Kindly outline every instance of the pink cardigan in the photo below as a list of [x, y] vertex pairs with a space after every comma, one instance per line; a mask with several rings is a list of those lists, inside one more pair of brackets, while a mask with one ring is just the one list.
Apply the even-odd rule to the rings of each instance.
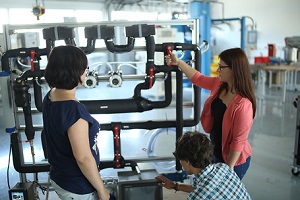
[[[230, 149], [241, 152], [241, 153], [235, 165], [239, 165], [245, 163], [247, 158], [252, 155], [252, 149], [248, 141], [248, 137], [251, 127], [253, 123], [253, 110], [251, 101], [249, 99], [241, 97], [240, 95], [236, 95], [232, 101], [229, 104], [224, 114], [222, 125], [222, 155], [225, 163], [229, 154]], [[202, 126], [205, 132], [210, 133], [214, 121], [211, 110], [211, 104], [214, 99], [217, 95], [218, 90], [222, 82], [219, 77], [211, 77], [205, 76], [199, 72], [192, 77], [191, 82], [199, 87], [204, 89], [211, 90], [210, 96], [208, 97], [204, 104], [200, 119]]]

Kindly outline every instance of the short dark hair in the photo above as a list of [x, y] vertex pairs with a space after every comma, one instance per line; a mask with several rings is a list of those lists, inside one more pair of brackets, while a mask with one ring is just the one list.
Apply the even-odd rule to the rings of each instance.
[[213, 145], [209, 139], [203, 134], [199, 132], [196, 131], [194, 132], [189, 131], [185, 133], [176, 141], [176, 149], [174, 153], [175, 157], [179, 160], [189, 161], [193, 167], [197, 168], [201, 168], [203, 169], [207, 166], [212, 162], [213, 154]]
[[87, 58], [84, 52], [80, 48], [70, 45], [65, 46], [58, 46], [53, 48], [48, 58], [48, 63], [45, 70], [45, 78], [50, 87], [55, 87], [61, 89], [72, 89], [79, 85], [77, 84], [82, 82], [80, 78], [86, 69], [88, 63]]

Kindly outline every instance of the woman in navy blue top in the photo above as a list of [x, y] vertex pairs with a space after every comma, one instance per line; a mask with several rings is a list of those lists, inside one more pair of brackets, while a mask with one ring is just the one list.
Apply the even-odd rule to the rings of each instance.
[[105, 187], [100, 175], [98, 167], [100, 162], [100, 157], [97, 145], [97, 139], [99, 131], [99, 124], [90, 114], [84, 105], [79, 102], [75, 97], [76, 87], [82, 84], [86, 76], [87, 58], [84, 52], [80, 49], [74, 46], [60, 46], [53, 48], [48, 59], [48, 63], [45, 70], [45, 78], [51, 89], [44, 98], [43, 103], [43, 119], [44, 131], [46, 136], [47, 146], [48, 160], [50, 164], [50, 174], [51, 182], [56, 192], [61, 199], [94, 199], [109, 200], [109, 194]]

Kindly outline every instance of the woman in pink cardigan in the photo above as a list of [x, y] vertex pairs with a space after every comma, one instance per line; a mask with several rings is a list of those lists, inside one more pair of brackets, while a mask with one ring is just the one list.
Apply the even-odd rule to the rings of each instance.
[[205, 76], [195, 69], [191, 67], [172, 53], [166, 57], [166, 62], [179, 67], [186, 75], [194, 85], [211, 91], [209, 96], [205, 102], [200, 118], [204, 131], [210, 134], [210, 138], [215, 145], [213, 163], [222, 162], [227, 164], [236, 172], [240, 179], [242, 179], [249, 167], [252, 151], [251, 147], [248, 141], [248, 136], [255, 116], [256, 106], [256, 101], [254, 91], [254, 87], [249, 64], [247, 57], [243, 50], [239, 48], [232, 49], [228, 49], [220, 53], [219, 58], [219, 66], [217, 70], [219, 73], [219, 77], [213, 77]]

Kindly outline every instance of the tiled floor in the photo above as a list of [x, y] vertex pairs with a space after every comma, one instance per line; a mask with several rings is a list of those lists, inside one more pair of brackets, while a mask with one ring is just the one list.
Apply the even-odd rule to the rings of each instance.
[[[293, 102], [299, 92], [289, 91], [287, 93], [286, 101], [283, 105], [278, 99], [268, 98], [258, 102], [257, 111], [257, 115], [250, 134], [249, 139], [253, 148], [253, 154], [249, 170], [243, 180], [253, 200], [266, 200], [270, 199], [277, 200], [294, 200], [299, 199], [300, 193], [300, 177], [293, 176], [291, 172], [291, 167], [293, 164], [293, 154], [295, 143], [296, 117], [297, 109], [293, 106]], [[9, 180], [7, 180], [7, 169], [9, 157], [9, 147], [10, 141], [9, 136], [4, 130], [4, 126], [1, 119], [0, 126], [0, 200], [8, 200], [8, 181], [11, 188], [19, 181], [19, 174], [15, 171], [11, 160], [10, 159]], [[125, 158], [143, 157], [147, 160], [147, 150], [149, 147], [149, 142], [152, 132], [147, 132], [144, 130], [133, 130], [129, 131], [122, 131], [122, 153]], [[155, 141], [155, 154], [159, 156], [171, 156], [174, 146], [175, 141], [172, 130], [165, 132]], [[100, 142], [101, 146], [102, 158], [110, 160], [113, 154], [112, 143], [112, 134], [109, 132], [104, 132]], [[127, 115], [107, 116], [100, 116], [98, 121], [110, 121], [112, 117], [116, 117], [120, 120], [138, 120], [149, 119], [150, 114], [125, 114]], [[174, 112], [171, 108], [170, 110], [161, 110], [157, 112], [150, 112], [151, 116], [157, 119], [174, 119]], [[168, 191], [164, 190], [164, 200], [185, 199], [186, 194], [182, 192], [174, 193], [174, 191]], [[43, 157], [40, 145], [39, 133], [36, 134], [35, 144], [37, 160]], [[114, 177], [116, 172], [112, 169], [108, 169], [101, 172], [103, 177]], [[24, 148], [25, 160], [31, 161], [29, 149], [29, 144], [24, 143]], [[165, 163], [160, 167], [159, 171], [167, 171], [169, 167], [173, 170], [173, 163]], [[47, 174], [40, 172], [39, 177], [40, 182], [47, 182]], [[267, 89], [267, 93], [274, 94], [280, 94], [280, 90], [275, 88], [271, 89]], [[50, 192], [49, 199], [57, 199], [55, 192]], [[26, 177], [28, 181], [33, 181], [33, 177], [31, 173]], [[46, 199], [46, 195], [39, 191], [40, 199]], [[183, 115], [188, 118], [191, 113], [188, 109]], [[207, 96], [207, 92], [202, 94], [202, 104]], [[149, 167], [152, 164], [141, 164], [141, 166]], [[105, 95], [109, 94], [102, 90], [101, 94]], [[3, 118], [1, 105], [0, 117]], [[40, 122], [40, 118], [35, 119]], [[87, 99], [89, 96], [84, 95]], [[184, 93], [188, 96], [188, 92]], [[113, 94], [119, 94], [118, 92]]]

